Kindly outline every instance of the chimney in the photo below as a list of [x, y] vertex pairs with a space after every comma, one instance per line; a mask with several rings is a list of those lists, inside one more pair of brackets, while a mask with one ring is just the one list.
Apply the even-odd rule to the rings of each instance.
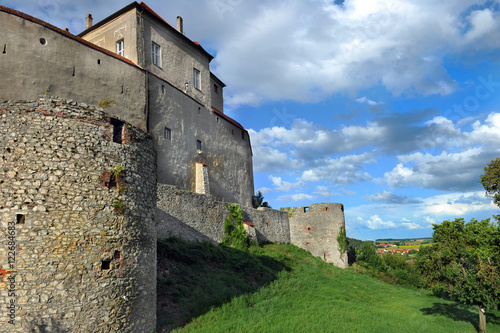
[[93, 19], [91, 14], [88, 14], [86, 17], [86, 29], [90, 29], [88, 28], [92, 27], [93, 23]]
[[181, 33], [181, 34], [185, 34], [183, 32], [183, 20], [181, 16], [177, 16], [177, 31]]

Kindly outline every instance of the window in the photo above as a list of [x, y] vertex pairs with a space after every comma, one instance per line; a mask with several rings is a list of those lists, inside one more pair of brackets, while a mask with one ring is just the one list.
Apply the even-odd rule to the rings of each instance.
[[122, 39], [123, 40], [119, 40], [116, 44], [116, 53], [121, 56], [124, 56], [124, 40]]
[[164, 133], [164, 138], [170, 140], [171, 140], [171, 129], [166, 127], [165, 126]]
[[218, 93], [218, 87], [219, 89], [218, 85], [214, 84], [214, 91], [217, 95]]
[[153, 42], [152, 45], [152, 60], [153, 64], [159, 67], [161, 67], [161, 55], [160, 46], [157, 44]]
[[201, 80], [200, 71], [195, 68], [193, 70], [193, 74], [194, 86], [196, 89], [201, 90]]
[[197, 150], [200, 151], [202, 150], [202, 142], [199, 140], [198, 139], [196, 143], [197, 147]]
[[111, 118], [110, 121], [110, 123], [113, 127], [113, 142], [122, 144], [122, 140], [123, 132], [124, 122], [117, 119]]

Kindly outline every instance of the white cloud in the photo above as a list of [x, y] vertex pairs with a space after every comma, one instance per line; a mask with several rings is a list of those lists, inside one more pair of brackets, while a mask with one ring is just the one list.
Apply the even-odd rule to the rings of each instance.
[[294, 189], [302, 189], [308, 186], [307, 184], [301, 181], [300, 181], [296, 183], [292, 183], [285, 181], [283, 181], [281, 177], [269, 176], [269, 178], [272, 182], [275, 187], [276, 192], [277, 191], [283, 191], [288, 192]]
[[271, 193], [275, 191], [274, 190], [270, 188], [264, 187], [262, 187], [257, 190], [259, 193], [259, 191], [263, 194]]
[[372, 195], [369, 195], [362, 198], [371, 202], [383, 202], [391, 204], [414, 204], [421, 203], [421, 200], [417, 199], [410, 199], [406, 196], [400, 196], [393, 193], [389, 191], [382, 191], [384, 192], [379, 192]]
[[416, 223], [412, 222], [405, 222], [401, 223], [401, 225], [402, 227], [408, 230], [414, 230], [425, 229], [424, 227]]
[[376, 102], [367, 98], [368, 97], [363, 96], [363, 97], [356, 99], [356, 102], [363, 104], [367, 104], [373, 106], [380, 104]]
[[492, 200], [485, 197], [483, 192], [469, 192], [465, 193], [458, 193], [446, 194], [424, 199], [425, 204], [424, 213], [439, 216], [448, 215], [458, 217], [477, 212], [494, 210], [498, 207], [493, 204]]
[[278, 201], [285, 202], [291, 202], [308, 201], [312, 201], [317, 197], [308, 194], [300, 193], [299, 194], [295, 194], [279, 196], [277, 199]]
[[[173, 25], [178, 14], [184, 18], [186, 35], [209, 49], [217, 50], [212, 65], [215, 72], [228, 86], [225, 93], [228, 104], [234, 106], [245, 104], [256, 105], [265, 100], [315, 101], [338, 92], [353, 92], [379, 83], [395, 94], [409, 92], [423, 94], [450, 94], [458, 85], [445, 68], [444, 59], [459, 55], [476, 59], [500, 46], [500, 20], [494, 4], [486, 1], [443, 1], [425, 2], [418, 0], [349, 0], [338, 6], [331, 1], [317, 0], [270, 0], [265, 2], [247, 1], [213, 1], [195, 0], [187, 2], [165, 2], [150, 0], [147, 4]], [[69, 27], [74, 34], [84, 30], [84, 19], [87, 13], [92, 13], [96, 22], [130, 3], [124, 0], [108, 2], [85, 0], [80, 1], [56, 0], [45, 2], [38, 0], [13, 1], [5, 0], [3, 4], [25, 11], [62, 28]]]
[[304, 171], [301, 177], [302, 180], [312, 182], [324, 181], [333, 183], [334, 184], [350, 184], [356, 182], [362, 182], [371, 180], [372, 178], [370, 174], [364, 171], [364, 164], [373, 163], [372, 153], [365, 153], [360, 155], [356, 155], [344, 156], [337, 159], [330, 159], [324, 162], [324, 165]]
[[364, 225], [368, 228], [372, 230], [390, 229], [395, 228], [396, 228], [396, 224], [394, 222], [390, 221], [383, 221], [378, 215], [374, 215], [369, 218], [370, 219], [364, 220], [360, 218], [358, 219], [359, 223]]

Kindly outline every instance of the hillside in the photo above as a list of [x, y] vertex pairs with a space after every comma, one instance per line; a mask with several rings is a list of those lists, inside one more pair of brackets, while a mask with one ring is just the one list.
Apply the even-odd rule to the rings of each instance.
[[[473, 307], [464, 307], [456, 303], [432, 296], [428, 291], [392, 286], [373, 278], [357, 274], [350, 269], [343, 270], [326, 263], [293, 245], [269, 245], [251, 249], [249, 253], [205, 243], [191, 244], [174, 239], [158, 244], [158, 332], [167, 332], [177, 327], [176, 332], [340, 332], [477, 332], [477, 309]], [[487, 332], [500, 332], [500, 311], [488, 312]]]

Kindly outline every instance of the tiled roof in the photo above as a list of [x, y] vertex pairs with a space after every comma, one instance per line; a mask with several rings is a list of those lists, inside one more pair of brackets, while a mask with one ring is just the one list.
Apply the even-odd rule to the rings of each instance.
[[234, 125], [245, 131], [247, 131], [242, 125], [233, 119], [228, 116], [224, 114], [218, 110], [216, 108], [212, 107], [212, 111], [218, 115], [219, 116], [223, 118]]
[[72, 34], [69, 31], [61, 29], [51, 24], [37, 18], [16, 10], [0, 5], [0, 12], [4, 12], [9, 14], [14, 15], [32, 22], [52, 30], [58, 33], [96, 50], [123, 61], [131, 65], [139, 68], [145, 70], [130, 60], [106, 49], [105, 49], [85, 40], [82, 38]]

